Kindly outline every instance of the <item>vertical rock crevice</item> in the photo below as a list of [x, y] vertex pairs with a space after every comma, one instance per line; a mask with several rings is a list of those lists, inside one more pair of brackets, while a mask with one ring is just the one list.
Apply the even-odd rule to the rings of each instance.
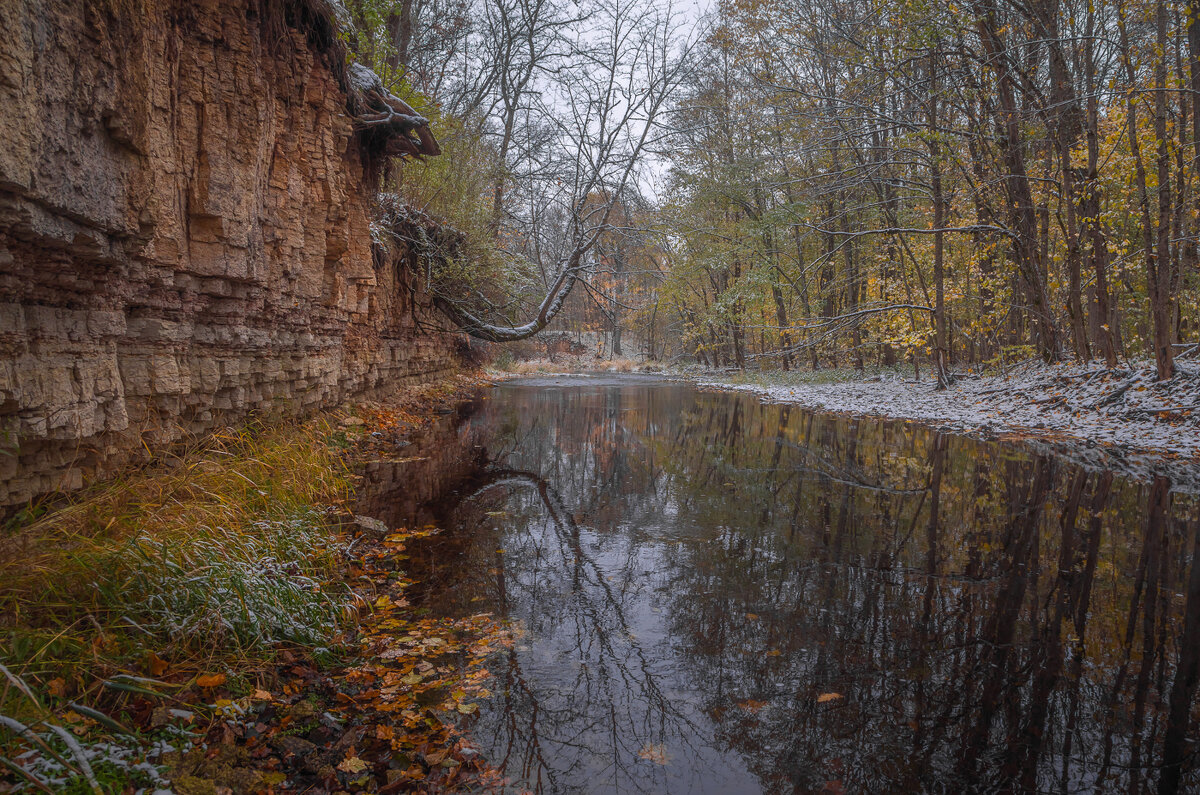
[[109, 1], [15, 0], [0, 4], [0, 196], [0, 507], [108, 476], [153, 451], [196, 437], [255, 412], [301, 414], [449, 371], [457, 365], [452, 337], [426, 331], [437, 324], [428, 297], [411, 291], [402, 249], [386, 254], [390, 267], [377, 267], [371, 240], [371, 180], [349, 115], [343, 52], [316, 4], [275, 0]]

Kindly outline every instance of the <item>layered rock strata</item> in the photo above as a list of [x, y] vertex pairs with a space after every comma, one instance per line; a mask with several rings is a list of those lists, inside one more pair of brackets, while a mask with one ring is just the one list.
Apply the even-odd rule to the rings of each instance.
[[74, 490], [167, 446], [193, 439], [254, 413], [303, 413], [434, 376], [456, 366], [455, 345], [409, 277], [405, 252], [372, 246], [370, 183], [350, 120], [337, 51], [312, 6], [280, 0], [111, 0], [11, 0], [0, 4], [0, 400], [0, 506], [14, 506], [48, 493]]

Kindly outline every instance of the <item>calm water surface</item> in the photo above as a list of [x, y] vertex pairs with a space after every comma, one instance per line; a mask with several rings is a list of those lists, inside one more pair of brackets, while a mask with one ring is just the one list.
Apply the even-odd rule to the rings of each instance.
[[545, 379], [504, 384], [433, 431], [408, 462], [370, 467], [365, 490], [375, 515], [396, 524], [435, 522], [446, 530], [413, 553], [423, 604], [444, 615], [491, 612], [511, 620], [521, 634], [513, 649], [492, 662], [494, 695], [468, 727], [478, 747], [522, 789], [564, 793], [1011, 792], [1197, 792], [1200, 785], [1193, 745], [1198, 717], [1194, 696], [1200, 665], [1200, 525], [1195, 497], [1171, 493], [1168, 481], [1135, 483], [1011, 446], [936, 433], [911, 424], [847, 419], [668, 382], [628, 377]]

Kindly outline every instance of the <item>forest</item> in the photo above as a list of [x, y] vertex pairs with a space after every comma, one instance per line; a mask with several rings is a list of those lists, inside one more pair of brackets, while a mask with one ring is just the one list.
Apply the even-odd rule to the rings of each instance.
[[1200, 0], [170, 0], [166, 2], [0, 1], [0, 560], [0, 793], [583, 793], [1200, 792]]
[[[720, 367], [786, 369], [914, 365], [946, 383], [960, 373], [1026, 359], [1118, 362], [1151, 358], [1160, 380], [1196, 348], [1200, 44], [1195, 4], [1117, 0], [909, 1], [722, 0], [706, 8], [548, 0], [406, 0], [351, 3], [360, 39], [353, 48], [396, 92], [430, 106], [446, 156], [396, 171], [394, 190], [460, 233], [430, 253], [437, 288], [478, 330], [519, 327], [531, 315], [565, 332], [600, 332], [610, 354]], [[583, 288], [556, 302], [578, 280]]]

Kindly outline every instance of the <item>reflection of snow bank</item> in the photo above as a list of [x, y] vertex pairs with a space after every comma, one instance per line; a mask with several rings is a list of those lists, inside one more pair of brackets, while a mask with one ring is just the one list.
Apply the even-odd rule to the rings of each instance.
[[1086, 465], [1116, 469], [1141, 478], [1152, 473], [1169, 474], [1183, 490], [1200, 491], [1200, 364], [1180, 361], [1175, 379], [1156, 383], [1152, 366], [1108, 370], [1096, 363], [1052, 366], [1028, 362], [1005, 375], [963, 378], [946, 391], [937, 392], [931, 382], [920, 383], [887, 376], [867, 381], [736, 384], [701, 379], [700, 385], [749, 391], [772, 401], [793, 403], [824, 410], [920, 421], [942, 430], [989, 437], [1028, 439], [1040, 447], [1048, 445]]

